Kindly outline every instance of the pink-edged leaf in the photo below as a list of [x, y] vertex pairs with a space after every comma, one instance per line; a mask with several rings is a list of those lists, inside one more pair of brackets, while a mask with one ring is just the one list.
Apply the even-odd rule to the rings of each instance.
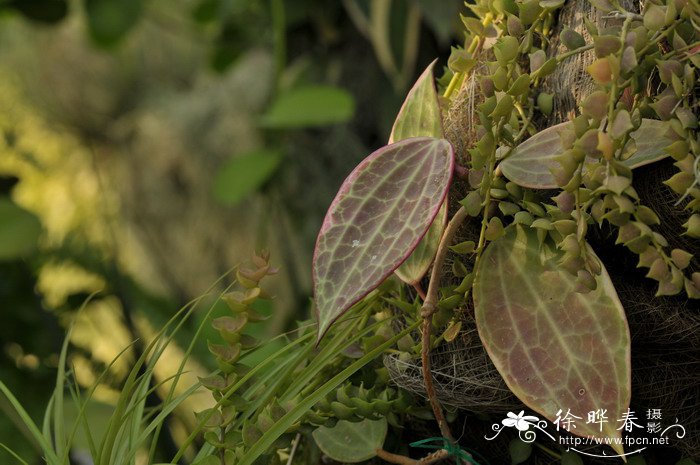
[[[630, 337], [625, 313], [605, 268], [596, 279], [597, 289], [585, 294], [574, 291], [576, 278], [555, 264], [564, 254], [553, 247], [541, 244], [534, 229], [510, 226], [506, 235], [488, 245], [479, 263], [474, 285], [474, 298], [477, 328], [488, 354], [511, 391], [525, 404], [554, 422], [558, 414], [563, 418], [568, 411], [580, 418], [570, 432], [580, 436], [597, 438], [620, 437], [618, 420], [628, 410], [631, 394]], [[588, 412], [607, 408], [608, 424], [586, 423]], [[612, 446], [619, 453], [623, 453], [622, 445]], [[587, 252], [597, 259], [589, 246]]]
[[434, 220], [449, 188], [454, 162], [454, 154], [451, 145], [445, 139], [425, 138], [412, 138], [386, 146], [376, 151], [359, 164], [343, 183], [326, 216], [317, 239], [313, 264], [314, 291], [318, 324], [318, 339], [322, 337], [333, 322], [347, 310], [379, 285], [411, 254]]
[[[554, 126], [544, 129], [517, 146], [509, 156], [504, 160], [499, 165], [505, 177], [523, 187], [539, 189], [548, 189], [559, 188], [550, 170], [559, 166], [556, 157], [563, 153], [560, 137], [560, 132], [570, 128], [571, 122], [565, 122]], [[649, 119], [643, 119], [639, 129], [631, 133], [631, 137], [635, 144], [635, 151], [626, 159], [621, 162], [632, 169], [661, 160], [669, 155], [664, 149], [674, 141], [665, 136], [669, 129], [668, 122]]]
[[[437, 91], [434, 82], [433, 69], [437, 60], [432, 62], [420, 76], [408, 94], [394, 123], [389, 143], [396, 142], [409, 138], [424, 136], [438, 138], [443, 138], [443, 129]], [[446, 224], [447, 212], [447, 207], [444, 203], [437, 216], [426, 234], [409, 257], [395, 272], [400, 279], [409, 284], [414, 284], [420, 281], [427, 271], [434, 258]]]
[[443, 129], [438, 97], [434, 81], [433, 68], [437, 60], [435, 60], [423, 72], [409, 92], [395, 120], [389, 140], [389, 144], [409, 138], [427, 136], [425, 137], [443, 138]]
[[417, 284], [421, 280], [428, 270], [434, 259], [447, 222], [447, 202], [444, 202], [428, 231], [410, 256], [395, 271], [396, 275], [404, 282], [411, 285]]

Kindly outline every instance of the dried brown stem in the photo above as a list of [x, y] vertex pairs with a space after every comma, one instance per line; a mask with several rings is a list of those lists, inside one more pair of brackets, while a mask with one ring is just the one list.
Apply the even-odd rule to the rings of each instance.
[[434, 452], [419, 460], [417, 460], [401, 455], [391, 453], [381, 449], [377, 449], [376, 452], [378, 457], [390, 463], [401, 465], [430, 465], [440, 461], [448, 457], [449, 453], [444, 449]]
[[427, 294], [421, 309], [421, 315], [423, 319], [422, 336], [422, 348], [421, 357], [423, 378], [428, 398], [442, 435], [452, 443], [454, 440], [443, 413], [441, 405], [435, 391], [431, 372], [430, 353], [430, 339], [433, 314], [437, 311], [438, 293], [443, 271], [443, 266], [447, 253], [447, 248], [452, 241], [459, 227], [466, 218], [467, 213], [463, 206], [459, 208], [448, 224], [440, 241], [433, 266]]
[[405, 456], [388, 452], [382, 449], [377, 449], [376, 452], [377, 456], [387, 462], [399, 465], [418, 465], [418, 461]]
[[444, 449], [441, 449], [426, 456], [418, 461], [418, 465], [429, 465], [440, 461], [448, 457], [449, 455], [448, 451]]

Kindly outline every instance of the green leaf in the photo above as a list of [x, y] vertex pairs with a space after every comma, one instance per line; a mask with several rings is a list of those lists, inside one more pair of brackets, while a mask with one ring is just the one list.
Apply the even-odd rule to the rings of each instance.
[[322, 126], [346, 122], [354, 115], [355, 103], [352, 95], [342, 88], [321, 85], [298, 88], [288, 91], [277, 98], [263, 118], [262, 122], [264, 126], [271, 128], [298, 128]]
[[[556, 158], [564, 152], [561, 143], [560, 132], [569, 128], [570, 122], [565, 122], [542, 130], [519, 145], [512, 151], [511, 155], [500, 163], [501, 170], [508, 179], [523, 187], [539, 189], [548, 189], [559, 188], [551, 171], [561, 165]], [[661, 160], [669, 156], [664, 149], [673, 142], [666, 135], [669, 129], [668, 122], [648, 119], [643, 119], [639, 129], [631, 133], [636, 149], [628, 158], [621, 162], [626, 166], [632, 169]]]
[[133, 28], [141, 15], [143, 0], [86, 0], [85, 5], [85, 11], [87, 15], [87, 21], [90, 33], [95, 42], [100, 45], [109, 47], [117, 44], [127, 32]]
[[396, 275], [403, 281], [411, 285], [415, 284], [421, 280], [428, 270], [435, 257], [440, 240], [446, 226], [447, 212], [447, 202], [444, 202], [428, 231], [410, 256], [395, 271]]
[[382, 283], [414, 250], [429, 228], [443, 203], [450, 184], [454, 162], [454, 153], [450, 143], [443, 139], [425, 138], [411, 138], [379, 149], [360, 163], [344, 182], [329, 209], [317, 239], [313, 263], [314, 291], [318, 323], [319, 340], [334, 321], [348, 309]]
[[[409, 93], [395, 121], [390, 138], [388, 143], [397, 142], [408, 138], [425, 136], [439, 138], [443, 138], [443, 131], [437, 92], [435, 88], [433, 73], [434, 61], [426, 69], [418, 79]], [[417, 283], [426, 273], [434, 257], [446, 224], [446, 204], [443, 205], [428, 232], [405, 262], [394, 272], [405, 282], [411, 284]]]
[[389, 143], [397, 142], [408, 138], [425, 136], [439, 138], [444, 137], [437, 92], [434, 84], [433, 67], [437, 61], [433, 61], [420, 76], [408, 94], [402, 106], [396, 119], [389, 139]]
[[382, 448], [388, 429], [386, 418], [379, 420], [364, 420], [360, 422], [339, 421], [334, 428], [320, 427], [311, 434], [320, 449], [330, 458], [341, 463], [355, 463], [367, 460], [376, 456], [376, 450]]
[[571, 51], [586, 45], [585, 40], [581, 34], [575, 31], [567, 26], [563, 28], [562, 32], [560, 34], [560, 39], [567, 49]]
[[[480, 337], [491, 359], [510, 389], [524, 404], [553, 422], [561, 409], [563, 416], [568, 411], [583, 418], [570, 433], [597, 438], [621, 438], [615, 422], [603, 423], [601, 432], [598, 424], [585, 424], [586, 412], [605, 409], [609, 418], [620, 418], [629, 406], [631, 392], [630, 337], [625, 313], [605, 268], [597, 278], [597, 288], [585, 294], [576, 292], [576, 277], [561, 268], [556, 262], [565, 257], [564, 253], [545, 244], [541, 246], [535, 230], [515, 226], [508, 228], [508, 233], [500, 239], [489, 244], [480, 260], [474, 284], [474, 297], [476, 321]], [[624, 453], [620, 444], [613, 448], [619, 453]], [[597, 260], [592, 249], [588, 248], [587, 253]]]
[[37, 245], [37, 241], [41, 232], [41, 225], [36, 216], [18, 206], [7, 197], [0, 197], [0, 260], [12, 260], [24, 257], [33, 251]]
[[274, 173], [282, 160], [282, 154], [276, 151], [263, 149], [238, 155], [226, 163], [217, 174], [213, 186], [215, 198], [226, 205], [235, 205], [262, 186]]

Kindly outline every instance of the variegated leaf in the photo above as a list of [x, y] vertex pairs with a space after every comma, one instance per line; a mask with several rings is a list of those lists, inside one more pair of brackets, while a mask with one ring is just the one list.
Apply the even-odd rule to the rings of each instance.
[[[605, 268], [598, 277], [596, 290], [583, 294], [575, 291], [575, 277], [556, 265], [563, 253], [545, 243], [542, 247], [534, 229], [513, 226], [506, 235], [488, 245], [479, 263], [474, 285], [474, 298], [477, 328], [486, 350], [511, 391], [529, 407], [552, 421], [569, 412], [581, 418], [569, 432], [581, 436], [599, 438], [620, 438], [619, 425], [616, 421], [628, 410], [631, 395], [630, 336], [625, 313]], [[609, 423], [586, 423], [587, 412], [606, 409]], [[619, 453], [623, 453], [622, 445], [612, 446]]]
[[319, 233], [314, 254], [313, 276], [319, 340], [339, 316], [374, 289], [411, 254], [430, 226], [444, 200], [450, 184], [454, 162], [454, 154], [451, 145], [445, 139], [423, 138], [411, 138], [379, 149], [363, 161], [345, 180], [329, 209]]
[[[407, 96], [394, 124], [390, 138], [389, 143], [396, 142], [413, 137], [425, 136], [439, 138], [443, 138], [443, 130], [437, 92], [435, 86], [433, 72], [435, 61], [429, 65], [416, 82]], [[434, 258], [440, 240], [446, 224], [447, 205], [444, 204], [427, 233], [410, 256], [396, 271], [397, 276], [408, 284], [414, 284], [420, 281], [427, 271]]]
[[[563, 152], [560, 140], [559, 133], [572, 123], [566, 122], [544, 129], [517, 146], [509, 156], [504, 160], [499, 165], [505, 177], [523, 187], [539, 189], [552, 189], [558, 187], [551, 170], [560, 164], [555, 158]], [[643, 119], [639, 129], [633, 132], [631, 136], [636, 146], [635, 152], [622, 163], [632, 169], [661, 160], [668, 156], [664, 149], [674, 142], [665, 136], [669, 128], [668, 122], [648, 119]]]

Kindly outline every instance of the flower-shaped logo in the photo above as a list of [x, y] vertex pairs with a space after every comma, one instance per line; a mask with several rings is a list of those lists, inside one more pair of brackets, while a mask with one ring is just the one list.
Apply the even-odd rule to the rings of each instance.
[[530, 416], [524, 415], [525, 411], [520, 411], [517, 415], [512, 412], [507, 412], [507, 418], [502, 420], [502, 424], [507, 427], [513, 427], [517, 428], [521, 432], [527, 431], [532, 424], [537, 422], [539, 418], [535, 416]]

